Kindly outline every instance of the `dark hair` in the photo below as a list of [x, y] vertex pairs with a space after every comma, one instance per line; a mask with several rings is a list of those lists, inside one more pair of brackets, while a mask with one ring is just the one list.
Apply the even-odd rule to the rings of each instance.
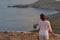
[[46, 20], [46, 15], [44, 14], [40, 14], [40, 17], [42, 21]]

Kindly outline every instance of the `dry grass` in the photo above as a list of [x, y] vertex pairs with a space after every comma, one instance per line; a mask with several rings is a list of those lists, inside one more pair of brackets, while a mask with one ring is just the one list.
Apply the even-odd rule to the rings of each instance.
[[[8, 31], [0, 31], [0, 40], [38, 40], [38, 35], [35, 32], [33, 33], [32, 32], [8, 32]], [[52, 40], [52, 39], [55, 40], [55, 39], [60, 39], [59, 37], [60, 37], [60, 34], [58, 34], [58, 36], [53, 39], [53, 37], [50, 35], [50, 40]], [[58, 36], [59, 36], [59, 37]]]

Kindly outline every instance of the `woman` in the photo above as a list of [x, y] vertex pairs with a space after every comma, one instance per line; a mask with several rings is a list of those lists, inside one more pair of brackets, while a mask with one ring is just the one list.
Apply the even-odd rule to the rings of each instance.
[[41, 20], [38, 25], [36, 29], [37, 30], [39, 30], [39, 33], [38, 33], [40, 37], [41, 40], [43, 39], [44, 40], [49, 40], [49, 30], [51, 34], [55, 37], [56, 35], [52, 30], [50, 23], [51, 22], [47, 20], [45, 15], [44, 14], [40, 14], [40, 18]]

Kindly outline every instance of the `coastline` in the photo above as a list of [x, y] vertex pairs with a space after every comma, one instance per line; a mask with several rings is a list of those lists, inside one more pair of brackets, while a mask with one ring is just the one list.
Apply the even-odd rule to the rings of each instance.
[[[60, 1], [55, 1], [55, 0], [53, 1], [51, 0], [51, 1], [49, 0], [48, 1], [45, 0], [45, 1], [43, 0], [41, 1], [39, 0], [38, 1], [31, 4], [26, 4], [24, 5], [24, 4], [17, 4], [17, 5], [13, 5], [11, 6], [10, 5], [8, 6], [10, 8], [10, 7], [13, 7], [13, 8], [28, 8], [28, 7], [32, 7], [32, 8], [46, 8], [47, 9], [57, 10], [57, 11], [60, 11]], [[50, 2], [49, 1], [50, 1]]]

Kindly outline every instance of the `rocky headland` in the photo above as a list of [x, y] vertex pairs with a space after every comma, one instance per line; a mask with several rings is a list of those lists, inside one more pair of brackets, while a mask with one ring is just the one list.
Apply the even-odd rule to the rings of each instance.
[[30, 4], [25, 4], [27, 5], [22, 4], [10, 6], [7, 7], [9, 7], [22, 8], [26, 8], [30, 7], [37, 8], [44, 8], [53, 9], [59, 11], [60, 11], [60, 1], [52, 0], [47, 0], [49, 1], [45, 0], [38, 0], [37, 2]]

